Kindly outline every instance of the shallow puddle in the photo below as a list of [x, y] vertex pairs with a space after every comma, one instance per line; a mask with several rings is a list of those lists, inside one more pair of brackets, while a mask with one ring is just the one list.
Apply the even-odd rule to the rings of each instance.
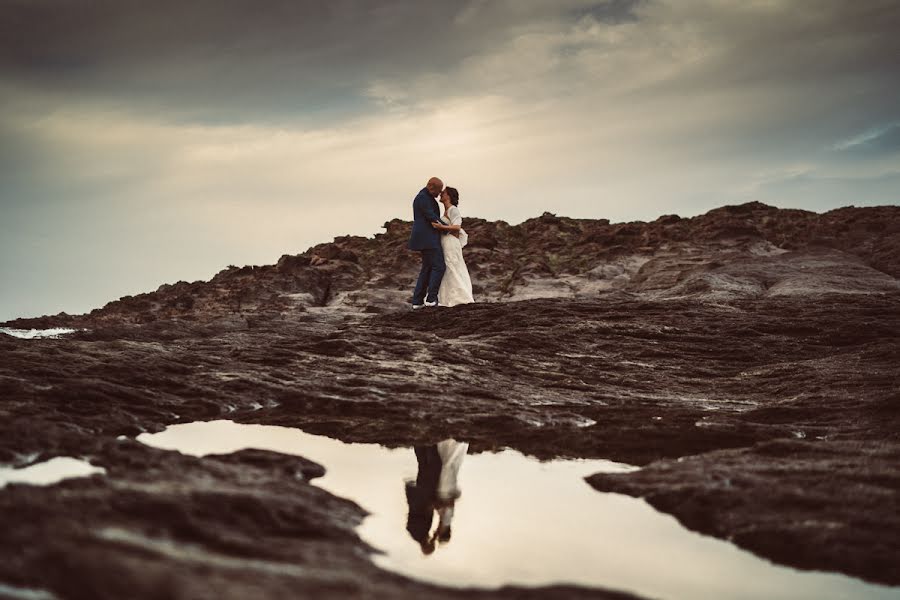
[[51, 485], [68, 478], [83, 477], [95, 474], [105, 474], [105, 469], [91, 465], [88, 461], [67, 457], [57, 457], [46, 461], [38, 463], [22, 468], [10, 468], [6, 467], [0, 468], [0, 489], [11, 483], [17, 483], [35, 485]]
[[558, 460], [542, 462], [513, 451], [466, 455], [467, 445], [449, 440], [434, 446], [392, 450], [373, 444], [349, 444], [290, 428], [215, 421], [175, 425], [158, 434], [142, 434], [136, 439], [148, 445], [198, 456], [255, 448], [303, 456], [326, 466], [327, 474], [313, 483], [336, 495], [351, 499], [371, 513], [357, 531], [366, 542], [385, 553], [372, 556], [380, 567], [420, 580], [451, 586], [496, 587], [509, 584], [531, 586], [564, 583], [629, 591], [649, 598], [672, 599], [850, 599], [898, 599], [898, 589], [874, 585], [839, 574], [802, 571], [773, 564], [727, 542], [694, 533], [638, 498], [594, 491], [582, 478], [597, 472], [627, 472], [635, 467], [603, 460]]

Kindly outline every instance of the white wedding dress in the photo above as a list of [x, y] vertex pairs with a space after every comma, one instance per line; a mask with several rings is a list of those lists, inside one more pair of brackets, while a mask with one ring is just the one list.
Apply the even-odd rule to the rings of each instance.
[[[459, 238], [451, 234], [441, 235], [441, 242], [445, 260], [446, 268], [438, 293], [438, 301], [441, 306], [452, 306], [474, 302], [471, 280], [462, 253], [462, 249], [467, 243], [467, 234], [461, 230]], [[462, 226], [462, 218], [458, 207], [452, 205], [447, 212], [447, 219], [441, 219], [445, 224]]]
[[448, 531], [451, 526], [455, 510], [455, 501], [462, 495], [458, 482], [459, 471], [462, 463], [467, 453], [469, 444], [465, 442], [458, 442], [452, 439], [447, 439], [437, 444], [437, 450], [441, 460], [442, 466], [436, 491], [436, 497], [438, 501], [437, 511], [439, 518], [438, 531]]

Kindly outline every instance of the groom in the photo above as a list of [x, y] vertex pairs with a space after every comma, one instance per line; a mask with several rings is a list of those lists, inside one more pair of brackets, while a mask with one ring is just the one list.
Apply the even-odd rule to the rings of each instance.
[[422, 263], [412, 300], [412, 308], [417, 309], [437, 305], [437, 295], [446, 268], [441, 243], [440, 232], [432, 226], [432, 223], [440, 223], [439, 208], [436, 200], [443, 188], [443, 181], [433, 176], [413, 200], [413, 225], [408, 245], [409, 249], [421, 252]]

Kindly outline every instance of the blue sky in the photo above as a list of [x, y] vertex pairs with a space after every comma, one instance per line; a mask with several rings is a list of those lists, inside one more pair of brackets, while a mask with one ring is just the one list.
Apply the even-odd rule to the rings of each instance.
[[507, 0], [467, 1], [182, 2], [3, 0], [0, 57], [0, 318], [90, 310], [120, 296], [155, 289], [160, 283], [208, 278], [228, 264], [266, 264], [340, 234], [374, 235], [391, 217], [409, 218], [411, 197], [434, 174], [460, 190], [462, 214], [518, 222], [546, 211], [576, 217], [650, 221], [662, 214], [696, 215], [718, 206], [756, 200], [779, 206], [823, 211], [846, 205], [897, 204], [900, 196], [900, 81], [892, 62], [900, 53], [900, 8], [892, 1]]

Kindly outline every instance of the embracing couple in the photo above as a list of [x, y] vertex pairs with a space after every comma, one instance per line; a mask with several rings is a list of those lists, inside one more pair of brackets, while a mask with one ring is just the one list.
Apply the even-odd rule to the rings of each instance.
[[[421, 253], [421, 268], [412, 298], [412, 309], [436, 306], [451, 306], [473, 302], [472, 284], [462, 253], [462, 248], [466, 245], [467, 236], [462, 227], [462, 218], [458, 206], [460, 193], [453, 187], [445, 187], [440, 179], [432, 177], [413, 200], [413, 224], [408, 248]], [[436, 198], [439, 198], [444, 207], [443, 216]]]

